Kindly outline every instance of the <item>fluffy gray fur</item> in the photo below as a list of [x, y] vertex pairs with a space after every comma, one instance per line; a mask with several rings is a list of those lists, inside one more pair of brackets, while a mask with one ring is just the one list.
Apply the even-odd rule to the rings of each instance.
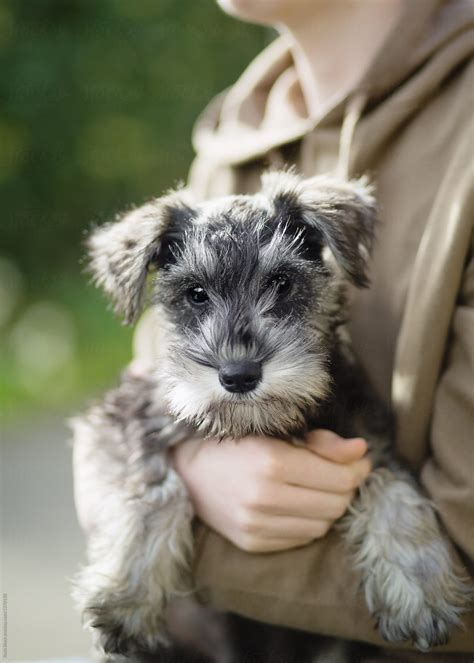
[[[363, 435], [369, 442], [374, 470], [344, 520], [344, 533], [360, 573], [368, 606], [387, 641], [411, 640], [422, 650], [446, 641], [459, 620], [468, 596], [467, 585], [456, 572], [432, 504], [420, 494], [414, 481], [392, 458], [390, 420], [355, 361], [344, 330], [347, 284], [364, 287], [368, 285], [367, 264], [374, 238], [375, 200], [365, 181], [346, 182], [325, 176], [303, 180], [292, 172], [275, 172], [264, 175], [261, 192], [253, 196], [233, 196], [195, 205], [178, 192], [152, 202], [95, 231], [90, 240], [91, 268], [97, 280], [129, 323], [134, 320], [143, 306], [148, 271], [156, 271], [150, 294], [160, 318], [160, 355], [151, 374], [140, 377], [125, 375], [120, 386], [74, 423], [75, 443], [86, 446], [109, 491], [90, 537], [89, 562], [76, 581], [75, 598], [103, 651], [127, 653], [153, 649], [167, 639], [164, 616], [169, 600], [190, 590], [189, 561], [192, 553], [191, 506], [182, 483], [168, 463], [168, 448], [191, 435], [242, 436], [252, 433], [302, 439], [309, 428], [326, 427], [346, 436]], [[263, 375], [257, 387], [249, 393], [228, 393], [219, 382], [218, 371], [223, 364], [248, 359], [262, 365]], [[208, 298], [198, 304], [191, 299], [196, 288]]]

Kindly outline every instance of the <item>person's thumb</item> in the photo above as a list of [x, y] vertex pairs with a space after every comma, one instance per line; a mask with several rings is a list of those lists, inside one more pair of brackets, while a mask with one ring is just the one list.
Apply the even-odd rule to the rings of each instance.
[[313, 452], [328, 460], [339, 463], [350, 463], [360, 459], [366, 454], [368, 448], [367, 443], [363, 438], [357, 438], [345, 439], [331, 431], [323, 429], [318, 429], [308, 433], [306, 438], [307, 442], [307, 448]]

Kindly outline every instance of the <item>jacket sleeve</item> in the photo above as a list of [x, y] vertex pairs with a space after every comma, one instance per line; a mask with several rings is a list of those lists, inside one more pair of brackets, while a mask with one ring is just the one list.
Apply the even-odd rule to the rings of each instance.
[[[197, 527], [197, 546], [195, 568], [196, 584], [203, 598], [218, 608], [231, 611], [253, 619], [321, 634], [387, 645], [380, 637], [359, 590], [359, 578], [353, 568], [336, 527], [326, 537], [300, 549], [269, 554], [252, 554], [243, 552], [200, 523]], [[453, 318], [450, 340], [443, 370], [436, 391], [431, 422], [431, 452], [421, 468], [420, 482], [437, 506], [441, 520], [453, 544], [453, 552], [469, 565], [474, 556], [474, 454], [473, 437], [474, 389], [472, 380], [474, 364], [474, 262], [467, 269]], [[474, 612], [465, 615], [465, 630], [456, 632], [448, 644], [436, 651], [474, 651]]]
[[450, 537], [467, 562], [474, 562], [474, 359], [474, 259], [471, 258], [466, 270], [451, 326], [451, 337], [443, 371], [436, 391], [431, 426], [431, 454], [422, 467], [420, 479], [422, 484], [437, 506], [442, 521]]

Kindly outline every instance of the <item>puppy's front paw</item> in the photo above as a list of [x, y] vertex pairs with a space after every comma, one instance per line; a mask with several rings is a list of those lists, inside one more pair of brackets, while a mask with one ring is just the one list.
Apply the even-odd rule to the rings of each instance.
[[400, 564], [395, 566], [382, 561], [373, 569], [374, 573], [366, 581], [365, 590], [367, 602], [372, 613], [377, 620], [378, 627], [383, 637], [392, 642], [412, 641], [418, 649], [425, 651], [435, 646], [445, 644], [449, 639], [454, 629], [461, 625], [460, 617], [470, 596], [470, 590], [463, 580], [456, 575], [448, 560], [442, 554], [435, 564], [431, 564], [431, 575], [425, 575], [424, 571], [426, 559], [419, 559], [415, 567], [407, 568]]
[[472, 593], [467, 583], [456, 573], [449, 549], [438, 523], [433, 505], [418, 492], [412, 480], [403, 472], [380, 468], [373, 473], [361, 490], [358, 502], [346, 520], [346, 538], [357, 549], [355, 561], [361, 573], [368, 608], [377, 621], [379, 629], [384, 638], [392, 642], [412, 641], [421, 651], [445, 643], [455, 628], [461, 625], [461, 616], [472, 599]]
[[392, 606], [384, 607], [375, 613], [378, 628], [383, 637], [390, 642], [399, 643], [405, 641], [411, 641], [420, 651], [426, 651], [435, 646], [445, 644], [449, 639], [454, 629], [460, 625], [459, 612], [455, 607], [433, 606], [425, 604], [415, 615], [412, 608], [406, 605], [406, 614], [401, 613], [399, 606]]
[[152, 576], [148, 577], [146, 582], [142, 582], [140, 576], [113, 574], [111, 569], [98, 564], [92, 564], [83, 568], [76, 578], [73, 594], [76, 604], [82, 615], [84, 627], [91, 631], [95, 647], [100, 653], [126, 655], [154, 651], [162, 644], [167, 644], [167, 637], [164, 619], [164, 611], [168, 595], [160, 584], [151, 582]]
[[130, 597], [107, 596], [103, 591], [92, 598], [85, 607], [83, 612], [86, 626], [92, 630], [94, 645], [100, 652], [107, 654], [116, 654], [129, 655], [146, 652], [155, 652], [159, 646], [168, 644], [168, 640], [162, 614], [158, 604], [150, 605], [139, 601], [135, 601]]

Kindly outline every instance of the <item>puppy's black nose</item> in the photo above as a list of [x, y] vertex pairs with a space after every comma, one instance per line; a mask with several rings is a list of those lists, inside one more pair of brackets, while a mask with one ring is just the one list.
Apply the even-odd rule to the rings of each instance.
[[251, 361], [238, 361], [226, 365], [221, 368], [219, 372], [219, 379], [222, 386], [228, 391], [234, 393], [244, 393], [253, 390], [259, 382], [262, 376], [262, 372], [260, 363]]

